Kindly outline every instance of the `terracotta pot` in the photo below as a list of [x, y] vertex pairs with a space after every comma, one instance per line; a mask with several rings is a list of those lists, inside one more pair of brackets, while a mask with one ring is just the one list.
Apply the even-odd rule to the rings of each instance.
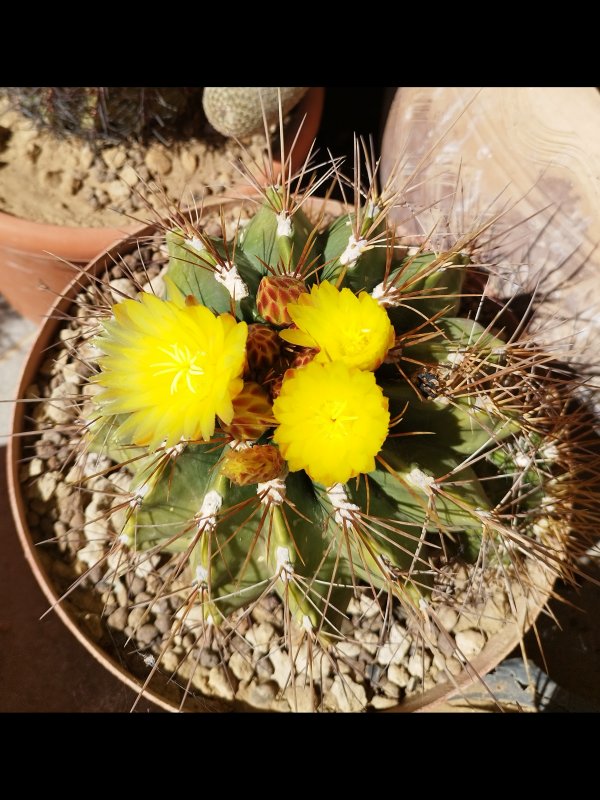
[[[39, 548], [35, 544], [27, 521], [26, 504], [19, 478], [19, 469], [23, 455], [21, 434], [25, 429], [26, 403], [16, 403], [12, 424], [12, 434], [8, 446], [8, 475], [10, 502], [17, 529], [25, 555], [41, 588], [58, 615], [73, 634], [91, 654], [113, 674], [130, 687], [137, 691], [141, 690], [141, 683], [93, 640], [79, 625], [69, 607], [69, 601], [58, 604], [59, 593], [43, 563]], [[395, 712], [430, 711], [447, 698], [466, 688], [495, 667], [519, 644], [549, 598], [554, 579], [539, 568], [531, 573], [531, 584], [537, 588], [531, 591], [527, 599], [517, 601], [516, 621], [509, 623], [498, 633], [490, 638], [484, 649], [456, 679], [454, 684], [441, 685], [412, 698], [391, 710]], [[63, 296], [54, 303], [46, 320], [42, 323], [21, 375], [17, 397], [24, 396], [57, 339], [58, 330], [78, 293], [89, 284], [91, 278], [113, 264], [118, 256], [132, 252], [136, 247], [138, 238], [150, 235], [157, 229], [153, 226], [140, 226], [136, 231], [101, 254], [70, 283]], [[180, 705], [162, 694], [167, 688], [165, 679], [157, 672], [152, 684], [143, 694], [146, 698], [166, 710], [177, 711]], [[184, 710], [221, 711], [231, 710], [226, 701], [211, 699], [201, 702], [189, 697]], [[344, 209], [340, 202], [313, 199], [305, 210], [324, 208], [338, 216]], [[225, 208], [240, 201], [230, 201], [222, 204]], [[219, 205], [219, 199], [214, 198], [209, 205]]]
[[[135, 225], [96, 228], [63, 226], [32, 222], [0, 212], [0, 290], [12, 307], [25, 316], [37, 322], [47, 313], [57, 295], [61, 294], [73, 276], [73, 269], [65, 261], [80, 265], [86, 264], [98, 254], [136, 229]], [[303, 163], [317, 134], [323, 110], [324, 92], [323, 87], [314, 87], [308, 91], [295, 110], [286, 132], [286, 143], [289, 148], [299, 130], [298, 139], [292, 155], [292, 170], [296, 169]], [[305, 114], [304, 124], [300, 127]]]

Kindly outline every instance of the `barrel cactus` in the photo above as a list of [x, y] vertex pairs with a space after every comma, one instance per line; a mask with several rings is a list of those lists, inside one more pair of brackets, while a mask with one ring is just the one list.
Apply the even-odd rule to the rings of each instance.
[[202, 90], [184, 87], [11, 87], [4, 90], [18, 110], [32, 120], [37, 127], [48, 129], [59, 136], [75, 135], [87, 140], [116, 141], [167, 132], [189, 112], [190, 102]]
[[200, 224], [182, 216], [163, 229], [169, 256], [162, 297], [147, 291], [115, 303], [94, 340], [96, 358], [92, 407], [86, 409], [84, 446], [128, 467], [131, 477], [112, 551], [158, 555], [170, 566], [155, 598], [180, 591], [184, 613], [173, 622], [175, 633], [191, 609], [202, 625], [216, 629], [272, 591], [283, 601], [287, 625], [330, 654], [343, 639], [341, 622], [357, 591], [398, 601], [425, 636], [438, 622], [436, 608], [453, 565], [468, 562], [527, 583], [529, 561], [559, 575], [571, 568], [570, 552], [579, 549], [593, 510], [590, 487], [596, 478], [584, 403], [574, 390], [581, 382], [527, 335], [508, 307], [487, 305], [471, 263], [478, 244], [475, 232], [444, 251], [398, 243], [385, 217], [399, 197], [370, 180], [366, 188], [355, 182], [355, 204], [330, 222], [305, 213], [308, 195], [286, 181], [268, 185], [253, 217], [230, 238], [207, 235]]
[[242, 138], [264, 131], [265, 125], [272, 125], [278, 121], [279, 113], [285, 114], [295, 106], [307, 91], [307, 87], [204, 87], [203, 106], [207, 119], [214, 128], [225, 136]]

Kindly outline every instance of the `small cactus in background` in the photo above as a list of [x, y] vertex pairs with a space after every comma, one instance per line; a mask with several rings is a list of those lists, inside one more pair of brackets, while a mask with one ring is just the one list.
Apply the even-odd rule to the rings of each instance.
[[265, 121], [270, 126], [278, 121], [281, 102], [281, 110], [284, 115], [295, 106], [307, 91], [307, 87], [260, 87], [204, 87], [203, 108], [209, 123], [224, 136], [242, 138], [264, 131]]
[[499, 327], [499, 313], [485, 322], [485, 301], [481, 294], [475, 303], [464, 289], [479, 232], [463, 236], [446, 252], [400, 246], [385, 219], [399, 196], [377, 188], [372, 168], [367, 189], [355, 183], [355, 206], [325, 227], [305, 215], [306, 198], [323, 181], [312, 181], [308, 194], [286, 181], [272, 180], [253, 219], [230, 241], [210, 235], [184, 217], [164, 230], [170, 259], [163, 298], [144, 292], [115, 304], [94, 341], [97, 352], [94, 395], [84, 410], [84, 446], [128, 466], [132, 476], [121, 528], [111, 548], [159, 555], [172, 567], [159, 592], [182, 594], [183, 619], [194, 607], [207, 626], [222, 626], [237, 609], [249, 609], [270, 590], [280, 595], [288, 619], [313, 643], [331, 651], [341, 639], [340, 620], [361, 585], [375, 597], [394, 597], [423, 630], [436, 623], [436, 590], [447, 566], [465, 560], [527, 583], [524, 555], [556, 574], [567, 573], [594, 516], [591, 483], [598, 472], [588, 454], [589, 429], [585, 410], [575, 396], [576, 380], [530, 339]]
[[201, 89], [196, 88], [172, 87], [12, 87], [4, 90], [18, 110], [33, 121], [37, 127], [49, 129], [59, 136], [75, 135], [88, 140], [111, 141], [167, 134], [190, 109], [190, 101], [199, 96]]

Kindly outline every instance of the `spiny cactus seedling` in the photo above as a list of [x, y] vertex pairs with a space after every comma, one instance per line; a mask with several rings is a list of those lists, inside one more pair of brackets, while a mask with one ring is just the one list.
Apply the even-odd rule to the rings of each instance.
[[201, 89], [178, 87], [12, 87], [4, 90], [16, 107], [39, 127], [49, 129], [59, 136], [75, 135], [88, 140], [113, 141], [168, 133], [172, 126], [188, 112], [190, 100], [197, 95], [199, 101]]
[[[576, 391], [582, 381], [530, 337], [502, 305], [491, 310], [470, 266], [486, 226], [458, 238], [452, 248], [442, 251], [401, 244], [385, 221], [389, 209], [403, 198], [386, 187], [378, 193], [376, 169], [367, 161], [367, 186], [363, 185], [358, 157], [353, 182], [341, 180], [337, 161], [319, 178], [306, 166], [296, 181], [272, 174], [253, 217], [231, 237], [207, 235], [199, 221], [173, 211], [163, 227], [169, 256], [164, 297], [147, 291], [100, 310], [102, 329], [94, 338], [93, 395], [82, 410], [82, 448], [109, 456], [113, 464], [126, 465], [132, 479], [117, 510], [119, 523], [108, 556], [161, 557], [161, 579], [138, 624], [164, 596], [179, 595], [182, 607], [172, 622], [172, 637], [180, 633], [188, 618], [207, 631], [230, 630], [234, 611], [245, 616], [271, 591], [282, 600], [290, 657], [298, 636], [331, 655], [345, 638], [343, 620], [354, 596], [366, 593], [380, 602], [383, 626], [390, 623], [389, 605], [397, 602], [428, 643], [434, 629], [443, 629], [437, 610], [453, 598], [448, 582], [455, 564], [476, 563], [480, 581], [498, 580], [530, 586], [533, 563], [552, 575], [572, 575], [574, 558], [592, 535], [599, 462], [587, 412]], [[354, 205], [327, 223], [312, 194], [333, 175], [354, 191]]]
[[270, 125], [277, 122], [281, 106], [281, 113], [285, 114], [295, 106], [307, 91], [307, 87], [260, 87], [204, 87], [203, 106], [207, 119], [216, 130], [226, 136], [241, 138], [263, 131], [265, 124]]

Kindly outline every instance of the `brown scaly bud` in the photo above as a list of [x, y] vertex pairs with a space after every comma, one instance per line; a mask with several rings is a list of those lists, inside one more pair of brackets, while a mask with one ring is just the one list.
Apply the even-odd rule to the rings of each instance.
[[257, 439], [277, 421], [273, 418], [271, 401], [266, 391], [258, 384], [254, 382], [246, 382], [240, 394], [233, 400], [234, 416], [232, 422], [228, 424], [221, 422], [221, 427], [236, 440], [241, 441], [253, 440]]
[[221, 468], [222, 474], [234, 483], [241, 486], [266, 482], [278, 477], [284, 471], [285, 463], [277, 447], [270, 445], [257, 445], [228, 451], [224, 457]]
[[265, 376], [269, 369], [273, 368], [280, 355], [282, 341], [276, 331], [264, 325], [258, 324], [249, 324], [246, 348], [247, 362], [247, 375], [256, 378], [261, 378]]
[[302, 348], [294, 357], [289, 366], [294, 369], [298, 369], [306, 365], [312, 361], [319, 351], [318, 349], [308, 348]]
[[283, 381], [283, 374], [278, 374], [268, 381], [268, 386], [270, 394], [274, 401], [280, 394]]
[[287, 311], [287, 305], [296, 301], [301, 294], [307, 293], [307, 289], [303, 281], [289, 275], [281, 276], [265, 276], [259, 284], [256, 301], [259, 314], [268, 322], [277, 326], [286, 326], [291, 324], [292, 320]]

